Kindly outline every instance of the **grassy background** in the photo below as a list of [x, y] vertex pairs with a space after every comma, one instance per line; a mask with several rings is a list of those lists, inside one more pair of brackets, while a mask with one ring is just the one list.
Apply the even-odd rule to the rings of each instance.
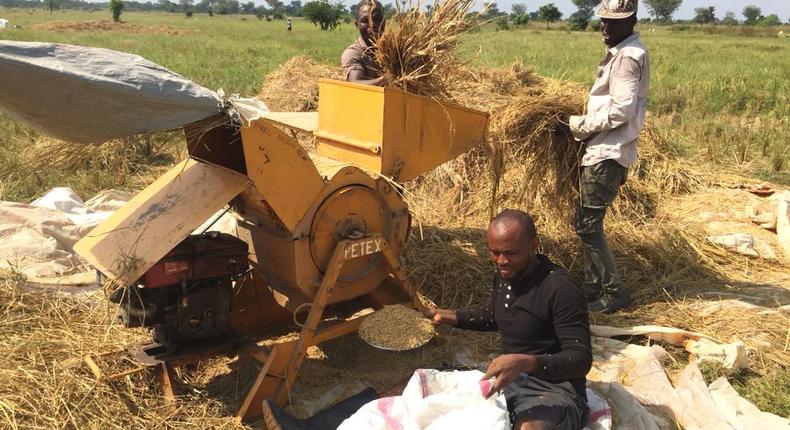
[[[790, 38], [751, 37], [674, 31], [669, 27], [641, 28], [643, 40], [650, 50], [652, 71], [649, 107], [653, 123], [670, 130], [677, 149], [704, 163], [713, 163], [764, 179], [790, 184], [790, 78]], [[357, 37], [353, 24], [344, 24], [337, 31], [322, 32], [308, 22], [296, 19], [292, 33], [285, 32], [285, 22], [259, 20], [252, 16], [217, 16], [197, 15], [188, 19], [181, 14], [130, 12], [123, 14], [124, 28], [111, 31], [67, 31], [46, 29], [54, 21], [74, 22], [108, 20], [109, 12], [58, 11], [53, 14], [42, 11], [0, 8], [0, 15], [20, 27], [2, 30], [0, 38], [19, 40], [58, 42], [103, 47], [138, 54], [171, 69], [211, 89], [224, 89], [227, 93], [256, 94], [264, 76], [294, 55], [307, 55], [322, 63], [338, 64], [340, 52]], [[528, 28], [499, 32], [489, 25], [466, 37], [462, 55], [473, 65], [491, 67], [517, 62], [532, 66], [539, 74], [592, 84], [594, 69], [604, 53], [598, 33], [545, 30], [542, 23], [532, 23]], [[49, 186], [69, 182], [88, 194], [101, 188], [63, 174], [24, 171], [20, 168], [27, 150], [35, 143], [35, 133], [0, 114], [0, 192], [5, 199], [28, 200]], [[112, 178], [96, 181], [103, 187], [112, 185]]]

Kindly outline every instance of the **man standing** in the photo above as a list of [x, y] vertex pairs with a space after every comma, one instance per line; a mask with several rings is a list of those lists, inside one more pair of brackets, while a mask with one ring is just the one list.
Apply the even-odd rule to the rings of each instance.
[[607, 53], [597, 70], [596, 80], [591, 90], [586, 115], [569, 117], [570, 129], [575, 139], [584, 142], [585, 150], [581, 163], [580, 186], [580, 203], [575, 213], [574, 227], [582, 242], [585, 278], [583, 289], [591, 312], [611, 313], [631, 305], [630, 292], [622, 286], [612, 252], [604, 234], [603, 222], [606, 210], [618, 193], [620, 187], [625, 183], [628, 169], [637, 159], [637, 139], [644, 123], [649, 82], [649, 62], [647, 50], [635, 32], [637, 0], [604, 0], [595, 14], [601, 18], [603, 41], [607, 47]]
[[346, 81], [372, 85], [379, 85], [381, 81], [380, 73], [376, 65], [374, 57], [374, 43], [384, 30], [386, 22], [383, 7], [378, 0], [361, 0], [357, 6], [355, 24], [359, 31], [359, 37], [355, 43], [346, 48], [342, 55], [341, 61]]
[[586, 375], [591, 367], [592, 358], [588, 317], [583, 293], [567, 272], [544, 256], [537, 253], [538, 241], [533, 220], [526, 212], [509, 209], [502, 212], [491, 221], [487, 234], [489, 256], [496, 265], [491, 298], [487, 305], [479, 308], [453, 310], [429, 309], [424, 314], [436, 324], [447, 324], [463, 329], [501, 332], [502, 354], [492, 361], [487, 370], [485, 378], [496, 377], [488, 397], [503, 389], [514, 430], [541, 430], [545, 429], [576, 430], [585, 427], [588, 410], [586, 399]]

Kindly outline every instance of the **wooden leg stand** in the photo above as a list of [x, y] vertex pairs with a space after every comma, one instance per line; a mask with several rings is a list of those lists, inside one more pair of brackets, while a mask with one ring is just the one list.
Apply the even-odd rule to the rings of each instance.
[[421, 310], [422, 306], [414, 290], [408, 282], [397, 257], [383, 237], [379, 235], [372, 235], [357, 239], [348, 239], [339, 242], [333, 254], [302, 329], [299, 337], [293, 341], [276, 344], [268, 355], [258, 376], [236, 416], [245, 421], [251, 421], [261, 416], [263, 399], [272, 398], [283, 407], [289, 400], [290, 391], [297, 379], [300, 367], [310, 346], [356, 331], [364, 317], [355, 318], [318, 330], [324, 310], [332, 293], [345, 261], [381, 252], [393, 278], [410, 298], [415, 308]]

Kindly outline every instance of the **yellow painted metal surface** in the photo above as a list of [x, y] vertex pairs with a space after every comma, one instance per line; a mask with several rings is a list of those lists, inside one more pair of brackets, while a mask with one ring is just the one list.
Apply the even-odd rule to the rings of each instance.
[[312, 132], [318, 129], [318, 112], [267, 112], [264, 116], [264, 118], [290, 128], [306, 132]]
[[131, 284], [213, 214], [220, 209], [249, 185], [247, 177], [223, 167], [187, 159], [174, 167], [142, 191], [105, 221], [96, 227], [74, 246], [75, 251], [104, 274], [119, 281], [124, 285]]
[[312, 206], [316, 197], [324, 186], [324, 182], [304, 149], [291, 137], [267, 120], [260, 119], [241, 129], [247, 173], [254, 185], [285, 226], [291, 231], [295, 230]]
[[442, 102], [411, 94], [392, 88], [383, 88], [323, 79], [318, 82], [320, 93], [318, 127], [314, 134], [318, 139], [318, 153], [323, 156], [353, 163], [403, 182], [413, 179], [454, 158], [484, 141], [488, 123], [488, 114], [448, 103]]

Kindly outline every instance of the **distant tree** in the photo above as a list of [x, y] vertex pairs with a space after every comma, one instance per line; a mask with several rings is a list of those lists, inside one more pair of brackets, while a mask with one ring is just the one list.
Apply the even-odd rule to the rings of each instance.
[[125, 5], [124, 4], [123, 0], [109, 0], [108, 6], [112, 14], [113, 20], [115, 22], [120, 22], [120, 17]]
[[583, 13], [587, 17], [588, 23], [591, 16], [592, 17], [594, 12], [595, 6], [599, 4], [601, 0], [572, 0], [572, 3], [577, 7], [578, 11]]
[[428, 16], [432, 15], [433, 11], [433, 5], [428, 3], [427, 2], [424, 6], [425, 12]]
[[[392, 3], [387, 3], [383, 5], [383, 9], [385, 17], [388, 18], [392, 17], [396, 12], [396, 10]], [[355, 16], [355, 13], [351, 14]]]
[[228, 14], [238, 14], [240, 11], [240, 4], [238, 0], [228, 0], [227, 2], [227, 6]]
[[590, 29], [597, 32], [601, 30], [602, 23], [601, 23], [600, 19], [592, 19], [589, 24]]
[[511, 10], [512, 12], [510, 16], [512, 21], [514, 25], [520, 26], [527, 25], [529, 21], [529, 17], [527, 13], [527, 8], [526, 4], [522, 3], [516, 3], [511, 6]]
[[496, 19], [496, 29], [497, 31], [502, 30], [506, 31], [511, 29], [508, 23], [508, 21], [506, 17], [500, 17]]
[[277, 6], [279, 7], [275, 7], [272, 11], [272, 16], [274, 19], [281, 20], [285, 19], [285, 16], [287, 13], [285, 6]]
[[540, 15], [538, 11], [532, 11], [534, 12], [530, 12], [529, 15], [530, 20], [537, 20], [541, 19]]
[[488, 19], [493, 19], [506, 14], [498, 9], [498, 5], [494, 2], [489, 4], [485, 14], [483, 15]]
[[562, 14], [559, 10], [553, 3], [549, 3], [549, 4], [541, 6], [538, 10], [538, 14], [541, 19], [546, 21], [546, 28], [549, 29], [549, 24], [561, 19], [562, 18]]
[[248, 1], [248, 2], [241, 4], [241, 12], [244, 14], [254, 14], [255, 12], [255, 3], [251, 1]]
[[743, 16], [746, 18], [745, 23], [747, 25], [756, 25], [762, 15], [761, 8], [754, 5], [747, 5], [742, 12]]
[[302, 2], [299, 0], [292, 0], [289, 4], [289, 5], [285, 7], [288, 14], [288, 15], [293, 16], [302, 16], [303, 6], [302, 7]]
[[517, 15], [513, 16], [512, 17], [513, 23], [516, 25], [521, 26], [525, 26], [529, 23], [530, 19], [530, 18], [529, 14], [525, 13]]
[[572, 31], [585, 31], [590, 23], [590, 16], [586, 11], [578, 10], [569, 17], [569, 29]]
[[701, 24], [705, 24], [712, 23], [716, 21], [715, 12], [715, 6], [708, 6], [710, 7], [694, 8], [695, 16], [693, 19], [694, 22]]
[[164, 11], [171, 12], [175, 12], [177, 8], [176, 9], [176, 5], [168, 0], [159, 0], [158, 3], [159, 9]]
[[194, 0], [179, 0], [179, 3], [181, 7], [181, 9], [185, 15], [185, 16], [190, 17], [193, 15], [193, 8]]
[[345, 7], [340, 3], [332, 4], [327, 0], [318, 0], [309, 2], [304, 7], [302, 13], [312, 23], [316, 26], [320, 26], [321, 30], [331, 30], [340, 25], [340, 21], [345, 13]]
[[646, 7], [650, 15], [654, 16], [656, 20], [667, 22], [671, 21], [672, 16], [676, 10], [680, 7], [682, 0], [643, 0], [643, 3]]
[[725, 16], [721, 21], [722, 24], [729, 26], [734, 26], [738, 24], [738, 21], [734, 12], [730, 11], [729, 11], [727, 12], [726, 12]]
[[48, 0], [47, 3], [48, 8], [50, 13], [52, 14], [54, 10], [58, 8], [59, 6], [59, 1], [57, 0]]
[[284, 5], [281, 1], [277, 0], [265, 0], [265, 1], [270, 7], [273, 10], [277, 9], [279, 7], [284, 7]]
[[760, 18], [758, 25], [763, 26], [776, 26], [781, 25], [781, 21], [778, 16], [779, 15], [773, 14], [772, 14]]

